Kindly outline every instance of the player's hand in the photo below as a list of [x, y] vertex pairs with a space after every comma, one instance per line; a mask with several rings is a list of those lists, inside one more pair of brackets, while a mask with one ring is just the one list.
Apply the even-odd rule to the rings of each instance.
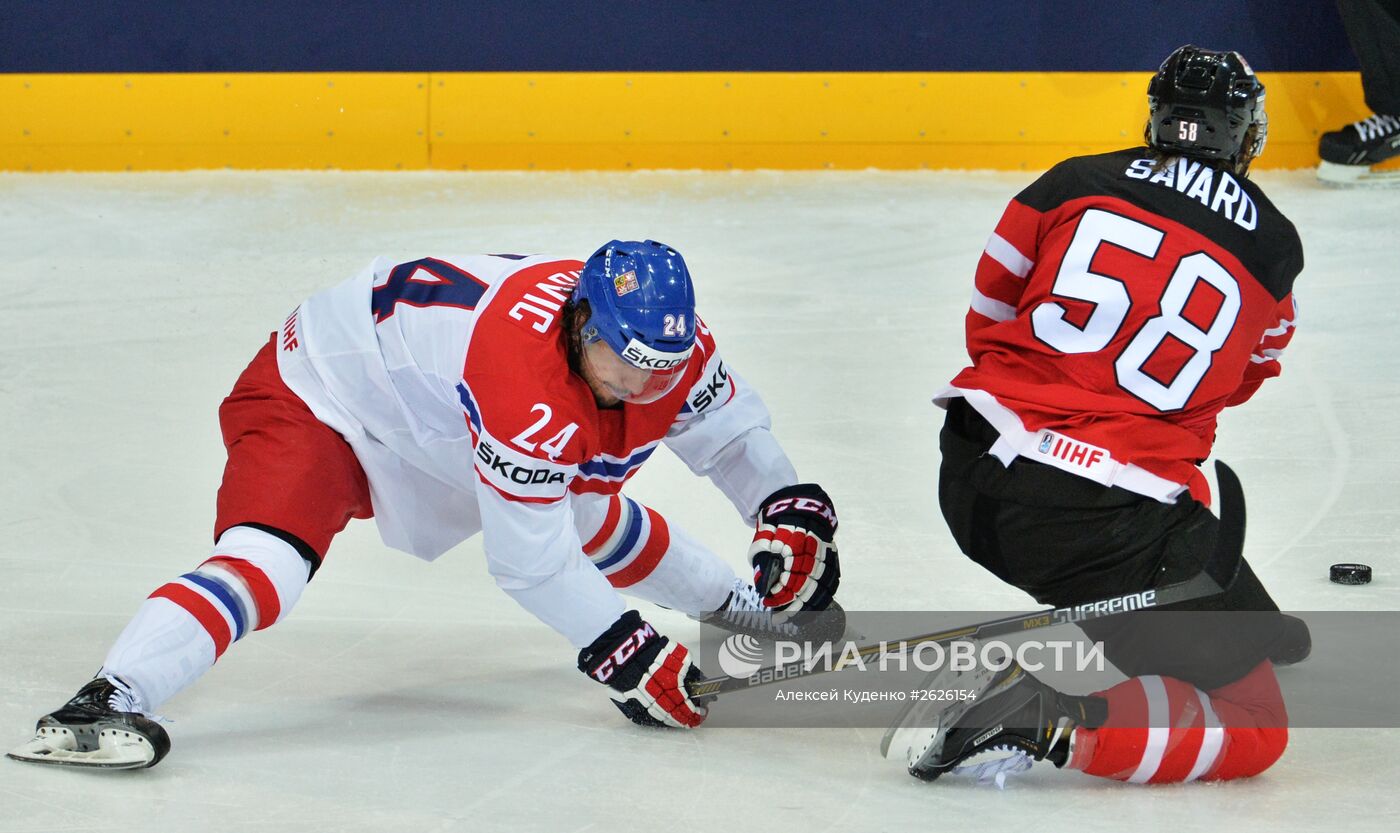
[[815, 484], [799, 484], [778, 490], [766, 499], [758, 512], [756, 532], [749, 551], [749, 559], [754, 568], [754, 586], [764, 598], [764, 604], [772, 609], [790, 611], [821, 611], [829, 606], [839, 585], [840, 572], [837, 549], [834, 542], [837, 520], [832, 501], [822, 488]]
[[693, 700], [686, 690], [685, 684], [702, 680], [704, 675], [694, 665], [686, 647], [661, 636], [635, 611], [627, 611], [611, 627], [580, 653], [578, 667], [592, 678], [621, 693], [623, 699], [612, 700], [627, 718], [640, 725], [695, 728], [707, 717], [707, 709]]

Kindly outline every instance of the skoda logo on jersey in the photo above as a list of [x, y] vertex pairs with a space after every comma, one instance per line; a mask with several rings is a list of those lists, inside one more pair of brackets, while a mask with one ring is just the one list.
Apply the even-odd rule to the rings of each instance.
[[1045, 432], [1042, 436], [1038, 449], [1039, 453], [1049, 453], [1052, 443], [1053, 438], [1051, 434]]
[[632, 338], [622, 353], [622, 358], [630, 364], [638, 368], [655, 371], [661, 371], [673, 369], [685, 363], [694, 345], [681, 353], [665, 353], [652, 348], [637, 339]]
[[514, 483], [521, 485], [534, 485], [566, 482], [563, 473], [545, 468], [533, 469], [517, 465], [502, 457], [489, 442], [483, 439], [478, 444], [476, 457], [489, 468], [489, 470]]
[[736, 678], [747, 678], [762, 668], [762, 651], [758, 638], [747, 634], [734, 634], [724, 640], [718, 650], [718, 661], [721, 669], [726, 675]]

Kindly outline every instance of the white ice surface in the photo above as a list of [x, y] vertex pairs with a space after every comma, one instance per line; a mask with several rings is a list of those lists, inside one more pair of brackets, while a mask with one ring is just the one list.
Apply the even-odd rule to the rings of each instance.
[[[35, 718], [62, 703], [97, 667], [109, 643], [147, 592], [205, 558], [223, 457], [214, 409], [266, 336], [305, 295], [347, 276], [375, 255], [550, 251], [582, 257], [610, 237], [657, 237], [685, 252], [698, 282], [700, 305], [732, 364], [762, 390], [799, 472], [829, 488], [842, 514], [843, 600], [849, 609], [1019, 609], [1029, 601], [962, 558], [942, 524], [934, 494], [938, 416], [927, 398], [963, 365], [962, 324], [977, 258], [1006, 201], [1031, 174], [867, 173], [397, 174], [218, 173], [0, 176], [0, 531], [0, 748], [25, 741]], [[476, 541], [430, 565], [382, 548], [370, 523], [356, 522], [337, 542], [291, 620], [236, 644], [207, 678], [165, 706], [175, 750], [160, 767], [139, 773], [97, 775], [0, 761], [0, 830], [404, 831], [545, 830], [1273, 830], [1400, 830], [1398, 731], [1297, 730], [1284, 760], [1260, 779], [1229, 784], [1135, 788], [1041, 766], [1002, 793], [952, 780], [922, 785], [878, 757], [879, 730], [647, 732], [624, 723], [597, 686], [575, 671], [570, 647], [493, 588]], [[1249, 559], [1285, 609], [1399, 608], [1400, 332], [1400, 191], [1328, 191], [1302, 172], [1257, 177], [1302, 232], [1309, 263], [1299, 283], [1302, 317], [1281, 378], [1222, 421], [1217, 449], [1241, 474], [1250, 496]], [[749, 535], [719, 493], [662, 453], [636, 479], [633, 491], [740, 566]], [[1359, 589], [1328, 584], [1326, 565], [1342, 559], [1372, 563], [1377, 581]], [[684, 619], [644, 607], [658, 627], [684, 633]]]

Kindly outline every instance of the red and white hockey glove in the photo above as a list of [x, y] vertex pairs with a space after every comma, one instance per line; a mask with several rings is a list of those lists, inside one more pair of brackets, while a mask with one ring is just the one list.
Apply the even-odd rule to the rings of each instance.
[[754, 585], [768, 608], [789, 611], [821, 611], [829, 606], [839, 585], [840, 572], [837, 549], [834, 542], [837, 520], [832, 501], [822, 488], [815, 484], [800, 484], [777, 490], [764, 501], [758, 513], [756, 532], [748, 554], [754, 570]]
[[611, 627], [580, 653], [577, 667], [587, 675], [621, 693], [624, 700], [612, 700], [627, 718], [640, 725], [693, 728], [701, 724], [707, 715], [707, 709], [694, 701], [686, 691], [684, 683], [702, 680], [704, 675], [693, 663], [686, 647], [661, 636], [635, 611], [627, 611]]

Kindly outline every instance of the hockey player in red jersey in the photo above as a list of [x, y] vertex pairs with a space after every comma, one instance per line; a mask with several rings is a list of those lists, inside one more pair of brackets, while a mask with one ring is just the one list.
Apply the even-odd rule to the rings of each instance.
[[[1216, 539], [1218, 520], [1208, 511], [1209, 487], [1198, 466], [1211, 452], [1218, 413], [1248, 400], [1278, 369], [1297, 316], [1291, 287], [1304, 262], [1296, 229], [1245, 175], [1267, 139], [1263, 86], [1240, 55], [1185, 46], [1170, 55], [1150, 82], [1146, 146], [1066, 160], [1048, 171], [1010, 202], [979, 262], [965, 334], [972, 361], [935, 400], [948, 410], [941, 436], [940, 506], [959, 546], [971, 559], [1046, 605], [1069, 606], [1183, 581], [1201, 572]], [[1298, 661], [1311, 647], [1302, 621], [1283, 616], [1246, 562], [1225, 592], [1178, 606], [1187, 611], [1268, 611], [1224, 626], [1209, 617], [1143, 613], [1087, 621], [1082, 626], [1130, 680], [1093, 696], [1063, 695], [1014, 664], [985, 681], [980, 699], [949, 710], [923, 742], [910, 745], [910, 772], [929, 781], [949, 771], [1004, 776], [1039, 760], [1109, 778], [1139, 782], [1222, 780], [1261, 773], [1281, 756], [1287, 741], [1286, 714], [1270, 660]]]
[[[705, 619], [771, 620], [775, 611], [814, 611], [830, 606], [839, 582], [833, 503], [819, 486], [802, 483], [771, 432], [767, 410], [757, 395], [720, 357], [712, 334], [696, 315], [691, 277], [679, 252], [653, 241], [611, 241], [583, 263], [544, 256], [494, 255], [374, 262], [357, 276], [302, 303], [255, 357], [219, 410], [228, 461], [218, 496], [214, 551], [203, 565], [152, 592], [111, 648], [98, 674], [64, 707], [40, 720], [36, 739], [9, 754], [18, 760], [109, 768], [151, 767], [167, 753], [170, 739], [149, 713], [202, 675], [235, 640], [284, 619], [322, 563], [332, 539], [353, 518], [374, 518], [384, 543], [430, 561], [479, 531], [497, 585], [575, 646], [579, 670], [610, 689], [615, 705], [636, 724], [698, 727], [707, 712], [685, 689], [700, 674], [685, 647], [663, 636], [624, 603], [618, 591]], [[750, 551], [756, 587], [654, 510], [622, 495], [622, 487], [661, 442], [721, 489], [756, 532]]]

